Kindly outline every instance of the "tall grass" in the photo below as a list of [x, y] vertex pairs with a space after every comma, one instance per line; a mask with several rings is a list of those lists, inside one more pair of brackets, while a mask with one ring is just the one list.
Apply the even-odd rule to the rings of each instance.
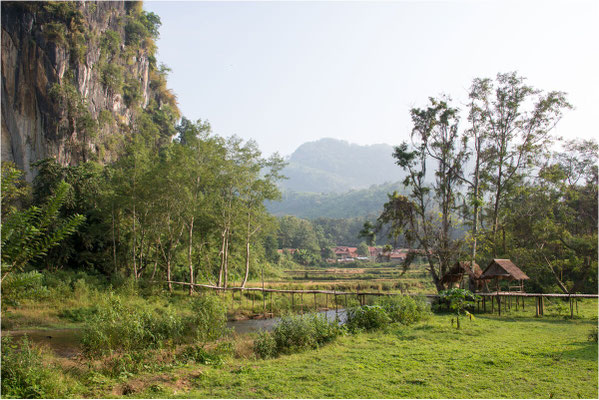
[[190, 305], [191, 311], [187, 315], [178, 311], [171, 305], [160, 306], [138, 298], [136, 302], [124, 302], [122, 296], [115, 294], [110, 294], [107, 301], [97, 306], [97, 310], [87, 321], [84, 327], [82, 338], [82, 347], [85, 354], [92, 357], [109, 353], [113, 351], [133, 352], [148, 349], [160, 348], [173, 345], [187, 341], [196, 341], [204, 343], [218, 339], [226, 332], [226, 309], [218, 297], [205, 295], [192, 300]]
[[67, 379], [60, 371], [45, 364], [42, 350], [32, 345], [25, 336], [20, 344], [16, 344], [10, 336], [3, 336], [1, 350], [2, 357], [1, 380], [1, 393], [3, 398], [65, 398], [74, 390], [79, 389], [75, 383]]
[[307, 314], [303, 315], [295, 315], [283, 317], [275, 327], [271, 333], [265, 332], [260, 333], [254, 344], [254, 350], [260, 357], [265, 358], [275, 357], [280, 354], [288, 354], [312, 348], [316, 348], [323, 344], [331, 341], [344, 332], [344, 328], [339, 325], [336, 321], [328, 321], [325, 316], [317, 314]]

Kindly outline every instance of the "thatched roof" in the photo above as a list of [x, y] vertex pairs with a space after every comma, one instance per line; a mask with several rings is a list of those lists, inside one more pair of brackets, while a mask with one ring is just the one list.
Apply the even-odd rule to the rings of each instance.
[[527, 275], [508, 259], [493, 259], [492, 261], [479, 278], [480, 279], [486, 279], [499, 278], [513, 280], [528, 280], [529, 278]]
[[467, 261], [457, 261], [454, 265], [442, 278], [442, 282], [446, 284], [446, 283], [457, 282], [461, 280], [464, 274], [466, 274], [475, 279], [479, 279], [482, 273], [482, 270], [478, 264], [474, 262], [474, 267], [472, 270], [470, 267], [471, 262]]

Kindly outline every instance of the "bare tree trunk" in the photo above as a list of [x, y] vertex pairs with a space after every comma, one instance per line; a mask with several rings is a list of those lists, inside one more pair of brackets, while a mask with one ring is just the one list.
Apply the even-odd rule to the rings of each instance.
[[153, 271], [151, 276], [151, 280], [154, 280], [157, 269], [158, 260], [157, 262], [157, 259], [154, 263], [154, 266]]
[[166, 262], [167, 269], [166, 273], [167, 272], [168, 289], [171, 294], [173, 290], [171, 280], [171, 261], [169, 257]]
[[228, 286], [228, 268], [229, 248], [229, 234], [227, 231], [226, 241], [225, 241], [224, 262], [224, 266], [223, 271], [224, 275], [223, 280], [223, 284], [225, 288]]
[[472, 232], [472, 238], [473, 240], [471, 256], [471, 262], [470, 267], [473, 272], [476, 261], [478, 228], [479, 210], [479, 202], [478, 198], [479, 194], [480, 163], [479, 157], [477, 153], [474, 176], [474, 189], [473, 187], [474, 204]]
[[113, 253], [114, 271], [116, 274], [117, 270], [117, 262], [116, 249], [115, 228], [115, 220], [114, 203], [112, 203], [112, 237]]
[[221, 258], [221, 262], [219, 271], [218, 286], [222, 287], [223, 280], [223, 276], [225, 260], [225, 255], [226, 235], [226, 229], [221, 234], [222, 238], [220, 254]]
[[502, 189], [503, 167], [503, 156], [501, 156], [499, 160], [499, 169], [496, 184], [495, 203], [494, 201], [493, 218], [492, 236], [493, 244], [493, 255], [495, 259], [497, 257], [497, 253], [496, 236], [499, 224], [499, 208], [500, 198], [502, 193]]
[[134, 275], [137, 280], [137, 273], [136, 252], [136, 212], [135, 203], [134, 201], [133, 208], [133, 240], [132, 251], [133, 263]]
[[243, 280], [241, 284], [241, 287], [245, 287], [246, 284], [249, 276], [250, 260], [250, 239], [251, 235], [250, 231], [251, 227], [251, 220], [249, 212], [248, 215], [247, 229], [246, 244], [246, 252], [245, 256], [246, 260], [245, 271], [245, 275]]
[[193, 233], [194, 223], [194, 219], [192, 216], [189, 226], [188, 250], [188, 260], [190, 280], [189, 293], [190, 297], [193, 293], [194, 275], [194, 274], [192, 258], [192, 247]]

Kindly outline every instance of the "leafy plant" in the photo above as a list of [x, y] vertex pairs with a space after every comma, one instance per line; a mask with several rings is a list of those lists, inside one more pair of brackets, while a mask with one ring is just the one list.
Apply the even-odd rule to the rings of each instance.
[[17, 306], [21, 300], [28, 299], [41, 299], [48, 296], [50, 292], [44, 284], [43, 280], [44, 276], [36, 270], [24, 273], [18, 273], [9, 275], [6, 279], [2, 281], [2, 304], [3, 308], [8, 305]]
[[186, 321], [187, 330], [192, 333], [196, 340], [204, 343], [210, 341], [220, 338], [226, 331], [226, 307], [221, 300], [217, 296], [209, 295], [203, 295], [194, 299], [191, 304], [192, 314]]
[[362, 330], [370, 331], [382, 328], [390, 323], [393, 320], [388, 316], [383, 307], [379, 305], [364, 305], [364, 306], [349, 308], [347, 311], [347, 327], [350, 332], [354, 332]]
[[261, 357], [265, 358], [274, 357], [280, 354], [285, 354], [297, 352], [305, 349], [314, 348], [333, 340], [338, 336], [343, 333], [344, 328], [338, 325], [337, 321], [328, 321], [325, 316], [317, 314], [307, 314], [305, 315], [294, 315], [283, 317], [275, 327], [271, 333], [261, 333], [254, 343], [254, 351]]
[[61, 318], [63, 318], [73, 322], [82, 322], [87, 321], [93, 318], [98, 311], [98, 306], [91, 306], [89, 307], [82, 307], [66, 309], [61, 311], [58, 315]]
[[449, 302], [449, 307], [456, 312], [456, 319], [457, 323], [456, 328], [460, 330], [460, 315], [466, 315], [473, 319], [473, 315], [467, 310], [467, 306], [473, 306], [475, 301], [481, 297], [474, 294], [470, 290], [455, 288], [450, 289], [439, 292], [439, 301]]
[[381, 297], [377, 302], [378, 305], [382, 307], [393, 323], [396, 322], [406, 325], [411, 325], [428, 317], [429, 315], [429, 309], [428, 305], [423, 298], [415, 298], [408, 296], [390, 296], [386, 297]]
[[277, 353], [277, 344], [275, 339], [271, 333], [264, 331], [260, 331], [257, 338], [254, 341], [253, 348], [255, 353], [261, 358], [266, 359], [276, 357]]
[[[57, 246], [64, 239], [74, 233], [78, 226], [84, 221], [84, 217], [78, 214], [73, 215], [61, 221], [58, 220], [59, 210], [63, 203], [69, 189], [69, 185], [62, 181], [57, 187], [54, 195], [50, 197], [46, 203], [41, 206], [32, 206], [22, 211], [13, 211], [2, 218], [1, 235], [1, 242], [2, 282], [10, 272], [22, 270], [31, 261], [45, 256], [50, 248]], [[2, 185], [2, 191], [3, 195], [17, 189], [14, 181], [5, 182], [3, 178]], [[15, 168], [8, 164], [2, 164], [2, 176], [14, 176]]]
[[124, 305], [119, 296], [111, 295], [106, 303], [98, 306], [98, 310], [87, 323], [84, 329], [81, 342], [83, 350], [88, 356], [95, 356], [117, 350], [126, 351], [137, 351], [150, 348], [159, 348], [168, 343], [180, 342], [184, 334], [184, 324], [181, 316], [175, 313], [173, 309], [169, 308], [164, 309], [156, 308], [146, 304]]
[[64, 384], [59, 373], [55, 370], [44, 365], [43, 360], [43, 355], [40, 349], [33, 346], [26, 337], [17, 345], [10, 336], [3, 335], [1, 349], [2, 357], [1, 380], [1, 393], [3, 398], [65, 398], [69, 393], [68, 386]]

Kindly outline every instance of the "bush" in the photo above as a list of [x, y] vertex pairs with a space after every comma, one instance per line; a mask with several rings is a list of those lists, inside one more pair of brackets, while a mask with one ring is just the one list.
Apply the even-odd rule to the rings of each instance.
[[380, 305], [365, 305], [360, 307], [355, 307], [347, 309], [347, 327], [350, 332], [354, 332], [362, 330], [370, 331], [382, 328], [390, 323], [391, 319]]
[[58, 315], [61, 319], [62, 318], [66, 319], [72, 322], [82, 322], [90, 320], [97, 314], [98, 310], [97, 306], [93, 306], [89, 307], [81, 307], [62, 310]]
[[424, 299], [420, 298], [415, 299], [409, 296], [389, 296], [380, 298], [376, 303], [383, 308], [383, 309], [392, 322], [397, 322], [406, 325], [411, 325], [428, 317], [429, 315], [429, 308]]
[[65, 385], [61, 378], [61, 375], [56, 373], [56, 370], [46, 367], [43, 363], [43, 357], [40, 349], [32, 346], [30, 342], [25, 337], [20, 345], [14, 344], [10, 336], [3, 336], [1, 350], [2, 359], [1, 378], [1, 393], [3, 398], [65, 398], [68, 394], [68, 385]]
[[291, 316], [283, 317], [275, 327], [272, 333], [261, 333], [254, 345], [254, 351], [260, 356], [264, 358], [273, 357], [279, 354], [286, 354], [300, 351], [305, 349], [314, 348], [331, 341], [342, 333], [344, 329], [335, 322], [329, 322], [324, 315], [314, 314], [308, 314], [300, 316]]
[[187, 331], [191, 333], [197, 340], [204, 343], [210, 341], [218, 339], [225, 334], [227, 330], [226, 325], [227, 320], [226, 315], [226, 307], [218, 297], [213, 295], [202, 295], [193, 300], [191, 304], [193, 315], [186, 320]]
[[222, 354], [218, 350], [211, 352], [207, 350], [201, 345], [192, 345], [185, 348], [181, 354], [181, 358], [182, 358], [186, 361], [193, 361], [200, 364], [209, 365], [218, 365], [222, 364]]
[[107, 63], [102, 69], [101, 77], [101, 81], [105, 88], [110, 89], [114, 93], [120, 93], [122, 89], [123, 83], [123, 71], [121, 67], [111, 63]]
[[14, 273], [7, 276], [2, 282], [2, 304], [3, 308], [8, 305], [11, 306], [18, 306], [21, 301], [27, 299], [41, 299], [47, 297], [49, 294], [47, 287], [43, 284], [44, 276], [37, 271], [30, 271], [32, 272], [20, 273]]
[[270, 358], [276, 357], [277, 353], [277, 345], [275, 340], [272, 334], [268, 332], [260, 331], [257, 338], [254, 342], [253, 348], [255, 353], [260, 357], [265, 359]]
[[99, 306], [97, 312], [87, 323], [83, 330], [82, 341], [83, 352], [90, 356], [104, 354], [114, 350], [133, 351], [151, 348], [159, 348], [168, 343], [180, 341], [184, 333], [184, 325], [181, 317], [176, 314], [171, 308], [161, 309], [155, 309], [145, 304], [125, 307], [118, 296], [111, 295], [107, 303]]

